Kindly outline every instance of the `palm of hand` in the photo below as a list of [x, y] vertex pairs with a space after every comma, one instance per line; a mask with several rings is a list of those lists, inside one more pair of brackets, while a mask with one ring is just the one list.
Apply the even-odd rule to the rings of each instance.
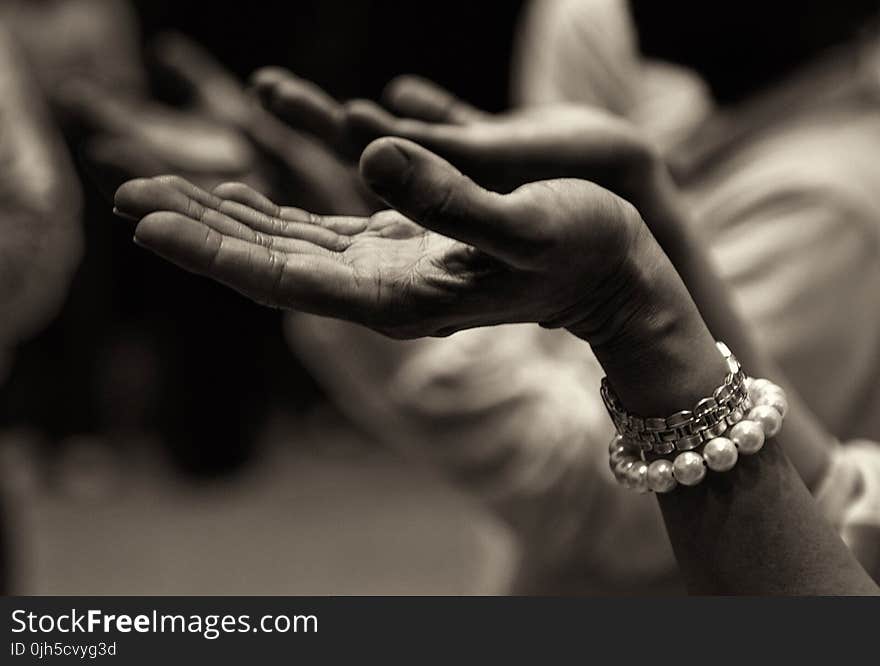
[[[504, 196], [483, 190], [435, 156], [417, 146], [389, 139], [364, 155], [361, 165], [369, 182], [383, 169], [401, 212], [389, 209], [366, 217], [319, 216], [296, 208], [280, 207], [241, 183], [224, 184], [208, 193], [176, 176], [131, 181], [117, 191], [116, 204], [121, 214], [139, 220], [135, 240], [181, 267], [213, 278], [264, 304], [347, 319], [394, 337], [444, 335], [466, 328], [504, 323], [534, 321], [564, 327], [594, 318], [619, 288], [619, 269], [642, 223], [634, 209], [606, 191], [582, 180], [561, 180], [533, 183]], [[397, 150], [409, 151], [410, 171], [400, 165]], [[388, 168], [397, 168], [402, 181], [395, 181]]]
[[[276, 206], [246, 185], [230, 182], [207, 192], [178, 177], [166, 176], [132, 181], [122, 188], [116, 198], [118, 213], [141, 220], [135, 239], [173, 262], [223, 282], [259, 302], [275, 307], [298, 309], [331, 316], [345, 316], [396, 338], [448, 334], [464, 325], [458, 318], [473, 316], [479, 299], [477, 280], [505, 272], [499, 263], [468, 245], [423, 228], [394, 210], [385, 210], [368, 217], [323, 217], [295, 208]], [[455, 321], [449, 320], [452, 309], [456, 310]]]
[[376, 311], [382, 315], [375, 325], [390, 330], [403, 323], [396, 317], [389, 328], [387, 318], [402, 310], [404, 306], [417, 308], [421, 316], [427, 316], [430, 302], [453, 300], [463, 295], [477, 273], [475, 269], [481, 264], [486, 264], [488, 259], [469, 246], [425, 229], [395, 211], [382, 211], [366, 219], [363, 231], [351, 236], [342, 252], [337, 255], [337, 259], [352, 270], [353, 280], [376, 293]]

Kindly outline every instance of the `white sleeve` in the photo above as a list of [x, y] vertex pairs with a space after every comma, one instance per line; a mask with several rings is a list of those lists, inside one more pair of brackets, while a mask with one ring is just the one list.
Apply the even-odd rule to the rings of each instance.
[[515, 45], [512, 88], [515, 105], [537, 105], [567, 103], [586, 104], [602, 108], [626, 116], [631, 107], [639, 68], [634, 36], [626, 4], [621, 0], [533, 0], [526, 8]]
[[720, 275], [731, 287], [736, 305], [762, 345], [767, 349], [816, 415], [833, 434], [842, 439], [858, 436], [879, 437], [878, 433], [852, 428], [878, 407], [877, 380], [880, 369], [880, 310], [877, 306], [877, 295], [880, 291], [880, 227], [868, 208], [839, 188], [791, 176], [761, 171], [717, 191], [716, 204], [701, 211], [698, 218]]

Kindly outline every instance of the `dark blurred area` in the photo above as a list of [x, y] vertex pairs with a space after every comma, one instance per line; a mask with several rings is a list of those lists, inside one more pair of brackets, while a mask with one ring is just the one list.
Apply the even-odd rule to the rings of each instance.
[[661, 3], [648, 0], [630, 0], [629, 4], [638, 33], [640, 49], [644, 55], [678, 63], [694, 69], [706, 79], [716, 99], [725, 103], [740, 100], [755, 91], [770, 86], [819, 53], [872, 29], [877, 11], [877, 0], [846, 0], [842, 2], [823, 0], [781, 0], [770, 3], [758, 0], [722, 3], [709, 3], [696, 0], [676, 0]]
[[[109, 202], [79, 165], [85, 192], [85, 254], [62, 311], [47, 329], [21, 347], [0, 401], [6, 423], [38, 427], [54, 443], [69, 436], [155, 428], [181, 470], [201, 476], [232, 471], [252, 454], [254, 431], [272, 408], [304, 409], [319, 397], [315, 385], [284, 346], [277, 313], [261, 309], [206, 280], [184, 275], [140, 251], [131, 241], [131, 227], [111, 217]], [[147, 1], [135, 3], [149, 64], [149, 46], [156, 36], [173, 29], [198, 41], [242, 81], [262, 64], [283, 64], [340, 97], [377, 96], [385, 83], [402, 69], [432, 77], [487, 108], [503, 108], [507, 93], [507, 70], [518, 3], [473, 3], [313, 2], [261, 3], [259, 10], [232, 4]], [[151, 68], [151, 87], [160, 98], [173, 99], [181, 93]], [[74, 135], [72, 149], [76, 155], [80, 148]], [[223, 419], [199, 418], [220, 413]]]
[[[18, 347], [7, 380], [0, 390], [0, 424], [14, 433], [25, 433], [31, 451], [55, 467], [82, 454], [86, 468], [121, 455], [147, 437], [181, 474], [194, 478], [228, 477], [258, 455], [260, 435], [275, 413], [295, 420], [324, 403], [319, 389], [284, 344], [279, 313], [258, 307], [212, 282], [179, 272], [133, 245], [131, 224], [113, 217], [107, 189], [98, 187], [83, 156], [84, 133], [60, 114], [83, 191], [83, 254], [61, 309], [48, 326]], [[91, 2], [0, 2], [7, 17], [14, 16], [10, 30], [32, 46], [37, 69], [54, 107], [69, 78], [86, 76], [117, 90], [131, 90], [169, 104], [187, 103], [186, 90], [168, 79], [151, 54], [156, 38], [171, 30], [197, 41], [243, 83], [257, 67], [279, 63], [318, 83], [340, 98], [377, 95], [388, 80], [403, 70], [430, 76], [487, 108], [503, 108], [507, 97], [508, 63], [519, 2], [478, 3], [468, 2], [423, 3], [314, 1], [257, 4], [165, 1]], [[284, 431], [288, 446], [298, 446], [297, 426]]]

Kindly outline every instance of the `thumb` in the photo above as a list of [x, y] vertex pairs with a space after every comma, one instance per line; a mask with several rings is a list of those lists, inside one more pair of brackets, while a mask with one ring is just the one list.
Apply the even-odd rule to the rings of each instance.
[[440, 157], [408, 140], [397, 138], [385, 137], [370, 144], [361, 156], [360, 171], [365, 182], [391, 206], [425, 227], [473, 246], [512, 265], [528, 269], [537, 250], [542, 250], [541, 225], [528, 223], [509, 202], [509, 197], [483, 189]]

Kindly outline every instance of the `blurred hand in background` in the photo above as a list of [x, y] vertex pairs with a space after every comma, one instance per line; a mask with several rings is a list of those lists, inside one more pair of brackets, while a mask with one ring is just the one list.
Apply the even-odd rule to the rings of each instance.
[[638, 204], [648, 201], [663, 165], [651, 142], [631, 124], [609, 112], [585, 105], [563, 105], [519, 110], [493, 115], [476, 109], [433, 82], [414, 76], [400, 76], [386, 86], [380, 105], [365, 99], [339, 103], [313, 84], [285, 70], [273, 67], [258, 71], [253, 78], [253, 85], [265, 107], [296, 129], [314, 135], [343, 159], [358, 156], [371, 141], [383, 136], [398, 136], [418, 143], [444, 157], [483, 186], [494, 191], [508, 192], [529, 182], [555, 178], [577, 178], [591, 180]]
[[[187, 101], [182, 107], [118, 93], [85, 79], [66, 84], [58, 98], [64, 114], [85, 135], [83, 153], [86, 162], [104, 190], [110, 193], [127, 179], [175, 173], [207, 189], [229, 180], [241, 181], [273, 197], [325, 212], [346, 207], [343, 201], [354, 200], [360, 204], [362, 190], [348, 168], [314, 140], [290, 128], [265, 111], [234, 76], [197, 44], [180, 34], [170, 33], [160, 36], [151, 47], [151, 63], [158, 69], [164, 83]], [[365, 212], [360, 205], [352, 212]]]

